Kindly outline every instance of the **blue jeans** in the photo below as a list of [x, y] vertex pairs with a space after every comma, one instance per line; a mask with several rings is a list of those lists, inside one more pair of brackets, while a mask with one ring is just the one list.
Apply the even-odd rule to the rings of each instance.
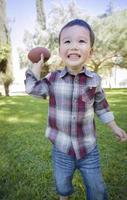
[[86, 187], [86, 192], [87, 200], [108, 200], [106, 188], [102, 175], [100, 167], [99, 154], [97, 146], [88, 154], [82, 159], [78, 160], [74, 157], [68, 155], [59, 151], [54, 145], [53, 147], [52, 156], [53, 160], [53, 164], [54, 174], [56, 186], [57, 191], [60, 196], [68, 196], [72, 194], [73, 192], [73, 187], [72, 183], [73, 175], [77, 168], [80, 172], [83, 179], [84, 184]]

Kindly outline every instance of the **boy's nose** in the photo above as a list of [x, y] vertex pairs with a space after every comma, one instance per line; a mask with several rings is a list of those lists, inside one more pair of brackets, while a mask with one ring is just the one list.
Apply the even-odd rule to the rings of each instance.
[[78, 49], [78, 46], [76, 42], [72, 42], [74, 43], [71, 43], [71, 49]]

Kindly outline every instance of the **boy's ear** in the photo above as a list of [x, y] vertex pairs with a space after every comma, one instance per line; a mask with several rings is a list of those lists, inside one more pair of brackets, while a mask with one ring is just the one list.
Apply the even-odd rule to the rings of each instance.
[[61, 58], [60, 46], [58, 50], [59, 51], [59, 55]]
[[89, 58], [90, 60], [92, 56], [94, 51], [93, 48], [91, 48], [89, 56]]
[[93, 46], [90, 51], [90, 56], [92, 56], [93, 52]]
[[87, 61], [88, 63], [91, 58], [93, 54], [93, 48], [91, 48], [89, 54], [89, 58], [88, 56]]

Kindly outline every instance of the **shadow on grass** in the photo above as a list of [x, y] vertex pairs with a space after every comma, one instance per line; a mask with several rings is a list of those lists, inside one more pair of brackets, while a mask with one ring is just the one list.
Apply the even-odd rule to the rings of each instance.
[[2, 98], [2, 101], [0, 101], [0, 105], [2, 109], [0, 111], [0, 150], [1, 154], [0, 159], [0, 199], [12, 200], [16, 200], [25, 199], [23, 200], [33, 199], [37, 200], [42, 199], [49, 199], [48, 195], [51, 190], [51, 196], [55, 193], [54, 186], [52, 178], [51, 157], [51, 146], [45, 138], [44, 134], [46, 126], [47, 116], [47, 102], [40, 99], [38, 101], [31, 97], [23, 97], [8, 97]]
[[53, 195], [55, 192], [54, 186], [52, 178], [51, 157], [51, 147], [45, 138], [40, 126], [35, 127], [32, 123], [17, 123], [13, 126], [8, 123], [3, 125], [5, 126], [3, 134], [1, 132], [0, 139], [1, 143], [0, 148], [1, 155], [0, 162], [0, 199], [16, 200], [25, 199], [25, 200], [29, 199], [34, 200], [44, 199], [48, 199], [48, 194], [50, 191]]

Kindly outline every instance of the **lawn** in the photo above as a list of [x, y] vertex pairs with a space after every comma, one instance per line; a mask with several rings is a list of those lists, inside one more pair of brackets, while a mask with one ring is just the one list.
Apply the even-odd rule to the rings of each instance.
[[[0, 200], [57, 200], [58, 198], [55, 191], [54, 182], [52, 175], [51, 150], [52, 147], [49, 141], [44, 137], [47, 120], [48, 101], [28, 96], [13, 96], [11, 97], [0, 97]], [[127, 142], [122, 144], [116, 140], [108, 128], [97, 119], [96, 119], [98, 135], [98, 141], [101, 157], [101, 162], [103, 173], [109, 192], [109, 200], [127, 200]], [[127, 131], [127, 89], [113, 89], [111, 90], [106, 90], [106, 95], [110, 104], [111, 110], [113, 110], [115, 114], [116, 120], [121, 127]], [[78, 170], [74, 176], [73, 183], [75, 190], [75, 192], [70, 199], [77, 200], [85, 200], [85, 191]]]

